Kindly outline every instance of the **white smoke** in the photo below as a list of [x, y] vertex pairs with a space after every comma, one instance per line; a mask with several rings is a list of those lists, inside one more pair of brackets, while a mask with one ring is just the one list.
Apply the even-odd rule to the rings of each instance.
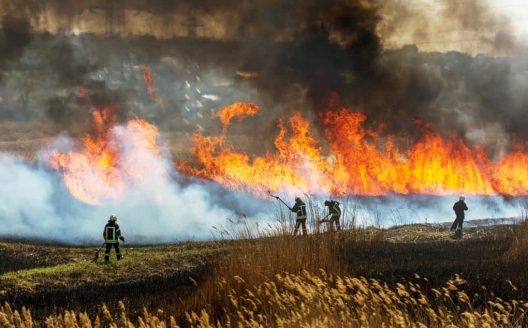
[[[376, 226], [387, 227], [406, 224], [426, 224], [448, 222], [455, 220], [455, 214], [452, 208], [455, 202], [459, 199], [458, 195], [437, 196], [423, 195], [390, 195], [381, 197], [354, 197], [340, 200], [345, 207], [349, 218], [354, 217], [357, 225], [364, 226]], [[465, 214], [465, 221], [495, 218], [518, 218], [526, 215], [527, 206], [526, 199], [521, 197], [509, 199], [499, 196], [479, 196], [465, 195], [465, 201], [469, 209]]]
[[[212, 226], [223, 226], [228, 223], [227, 218], [233, 219], [243, 215], [253, 220], [269, 220], [271, 216], [267, 202], [220, 188], [206, 182], [194, 181], [184, 185], [178, 182], [181, 177], [174, 171], [169, 155], [154, 156], [135, 139], [139, 137], [120, 125], [113, 129], [117, 140], [122, 143], [121, 152], [121, 167], [134, 167], [137, 171], [133, 173], [141, 180], [130, 178], [126, 183], [126, 192], [122, 198], [111, 199], [100, 206], [93, 206], [80, 202], [70, 195], [63, 182], [62, 176], [57, 172], [49, 169], [42, 160], [40, 166], [35, 166], [15, 157], [0, 153], [0, 236], [15, 238], [34, 238], [57, 241], [75, 244], [96, 242], [102, 239], [102, 230], [110, 214], [115, 213], [124, 235], [132, 243], [154, 243], [209, 239], [214, 236]], [[62, 148], [72, 146], [73, 142], [60, 137], [54, 145], [58, 145]]]

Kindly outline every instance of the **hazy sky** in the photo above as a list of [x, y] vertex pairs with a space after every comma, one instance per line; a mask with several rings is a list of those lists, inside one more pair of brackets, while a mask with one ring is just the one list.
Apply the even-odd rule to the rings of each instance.
[[[528, 45], [528, 0], [366, 0], [360, 3], [375, 8], [381, 18], [378, 29], [385, 48], [398, 48], [407, 44], [416, 44], [421, 51], [443, 51], [456, 50], [474, 54], [479, 53], [498, 55], [509, 55]], [[73, 3], [65, 7], [62, 2], [50, 1], [38, 5], [39, 10], [28, 7], [22, 10], [8, 1], [0, 5], [0, 12], [8, 10], [31, 17], [32, 25], [38, 29], [53, 32], [68, 30], [74, 33], [88, 32], [102, 34], [107, 30], [104, 11], [99, 9], [98, 0], [86, 0]], [[122, 17], [123, 25], [114, 31], [126, 35], [136, 35], [153, 34], [162, 38], [188, 35], [189, 10], [188, 3], [184, 1], [170, 11], [165, 11], [162, 16], [155, 10], [150, 12], [143, 9], [148, 7], [141, 1], [126, 4], [127, 9], [121, 12]], [[224, 5], [214, 2], [197, 6], [195, 11], [198, 25], [197, 36], [218, 39], [235, 39], [240, 36], [237, 27], [245, 21], [244, 10], [251, 4], [258, 8], [258, 4], [265, 0], [236, 5], [226, 0]], [[290, 20], [290, 26], [286, 23], [282, 28], [279, 41], [287, 40], [292, 37], [296, 28]], [[276, 5], [273, 9], [278, 11], [266, 13], [280, 21], [281, 11]], [[295, 12], [292, 8], [285, 5], [284, 10]], [[43, 15], [34, 15], [40, 11]]]
[[507, 55], [528, 45], [528, 1], [524, 0], [390, 0], [385, 2], [381, 10], [383, 17], [380, 29], [386, 48], [397, 48], [407, 44], [416, 44], [422, 51], [443, 51], [456, 50], [472, 53], [477, 53], [481, 52], [490, 54]]

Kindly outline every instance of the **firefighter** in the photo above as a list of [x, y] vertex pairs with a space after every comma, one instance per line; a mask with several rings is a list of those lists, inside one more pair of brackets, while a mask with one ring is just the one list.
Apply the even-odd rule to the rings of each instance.
[[[326, 222], [330, 224], [330, 230], [333, 230], [335, 225], [337, 231], [340, 231], [341, 228], [340, 223], [340, 218], [341, 214], [340, 203], [337, 201], [331, 200], [327, 200], [324, 204], [328, 207], [329, 211], [329, 214], [322, 220], [319, 222]], [[330, 215], [330, 219], [325, 219]]]
[[465, 202], [465, 198], [460, 196], [459, 201], [458, 201], [454, 204], [453, 209], [456, 215], [456, 218], [451, 227], [451, 230], [456, 230], [456, 234], [460, 236], [462, 235], [462, 231], [463, 223], [465, 217], [465, 213], [468, 209], [468, 208]]
[[105, 242], [106, 247], [105, 250], [105, 264], [109, 263], [111, 249], [114, 247], [116, 252], [117, 260], [121, 260], [122, 258], [119, 247], [119, 240], [124, 242], [125, 240], [121, 233], [119, 226], [116, 222], [118, 217], [113, 213], [109, 218], [108, 222], [104, 228], [103, 235]]
[[296, 218], [296, 223], [294, 233], [294, 235], [296, 235], [300, 226], [302, 225], [302, 227], [303, 235], [307, 235], [306, 224], [307, 215], [305, 203], [298, 197], [296, 197], [294, 206], [289, 209], [293, 212], [296, 213], [297, 217]]

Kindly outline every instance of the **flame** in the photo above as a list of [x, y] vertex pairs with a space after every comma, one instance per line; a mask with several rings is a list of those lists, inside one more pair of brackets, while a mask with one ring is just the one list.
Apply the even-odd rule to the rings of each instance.
[[335, 196], [344, 195], [427, 194], [437, 195], [462, 194], [490, 195], [494, 194], [513, 195], [528, 195], [528, 155], [521, 149], [505, 155], [498, 161], [491, 161], [481, 147], [471, 148], [458, 138], [444, 138], [426, 127], [422, 127], [422, 138], [406, 150], [397, 148], [393, 137], [380, 137], [378, 132], [362, 127], [367, 118], [364, 114], [344, 108], [329, 111], [321, 116], [325, 128], [323, 141], [313, 138], [308, 121], [298, 113], [292, 115], [286, 125], [282, 119], [278, 124], [278, 133], [274, 140], [275, 150], [259, 156], [237, 151], [226, 140], [226, 128], [233, 118], [255, 115], [259, 108], [253, 104], [236, 103], [222, 108], [216, 115], [225, 127], [221, 136], [206, 136], [195, 133], [193, 150], [201, 169], [183, 163], [179, 165], [183, 171], [217, 182], [229, 188], [248, 191], [254, 194], [263, 196], [267, 191], [295, 193], [327, 193]]
[[251, 103], [247, 103], [239, 102], [226, 106], [222, 107], [219, 111], [214, 114], [213, 113], [213, 117], [218, 117], [222, 123], [224, 127], [228, 126], [233, 118], [237, 118], [239, 122], [245, 116], [254, 116], [259, 110], [258, 105]]
[[61, 152], [57, 150], [51, 152], [47, 160], [50, 167], [61, 172], [63, 176], [65, 185], [74, 197], [83, 202], [94, 205], [100, 205], [107, 202], [121, 200], [134, 183], [141, 183], [148, 175], [149, 169], [143, 166], [140, 160], [130, 154], [141, 152], [155, 158], [160, 155], [157, 143], [158, 132], [157, 128], [143, 120], [130, 120], [125, 127], [116, 127], [116, 104], [111, 104], [105, 107], [95, 110], [92, 114], [93, 132], [83, 137], [80, 151]]
[[154, 98], [156, 95], [155, 87], [155, 83], [152, 76], [152, 72], [150, 67], [149, 65], [145, 65], [143, 72], [144, 78], [147, 88], [147, 93], [149, 97]]
[[[528, 195], [528, 155], [521, 146], [497, 160], [491, 160], [480, 146], [470, 147], [456, 137], [442, 137], [425, 124], [421, 124], [422, 137], [415, 143], [406, 149], [397, 148], [396, 137], [381, 137], [379, 130], [365, 129], [364, 124], [367, 118], [364, 114], [344, 108], [332, 110], [320, 115], [324, 128], [321, 139], [314, 137], [310, 124], [299, 112], [279, 121], [277, 134], [274, 139], [274, 150], [261, 155], [252, 155], [235, 149], [227, 140], [227, 129], [231, 122], [256, 115], [260, 109], [256, 104], [236, 103], [222, 108], [214, 115], [223, 125], [222, 134], [215, 136], [208, 136], [198, 133], [193, 136], [193, 149], [199, 168], [182, 162], [178, 167], [185, 173], [213, 180], [231, 189], [247, 191], [258, 196], [265, 196], [268, 191], [295, 194], [305, 193], [340, 195], [428, 194], [435, 195], [462, 194], [489, 195]], [[91, 133], [84, 136], [77, 151], [62, 152], [57, 150], [50, 153], [48, 160], [49, 166], [61, 172], [66, 186], [74, 197], [88, 204], [98, 205], [122, 199], [139, 184], [156, 195], [155, 184], [148, 181], [167, 175], [163, 166], [152, 165], [152, 161], [159, 161], [161, 156], [157, 141], [159, 133], [156, 127], [143, 120], [135, 119], [122, 126], [116, 124], [116, 103], [94, 111], [92, 115], [93, 127]], [[160, 172], [154, 172], [152, 167], [160, 167]]]
[[160, 98], [157, 94], [155, 86], [155, 82], [153, 76], [152, 71], [149, 65], [145, 65], [143, 70], [143, 74], [144, 80], [146, 84], [147, 90], [147, 95], [155, 101], [161, 105], [166, 105], [168, 100]]
[[[261, 157], [255, 157], [251, 159], [248, 154], [232, 151], [226, 143], [225, 135], [218, 137], [209, 137], [197, 134], [192, 137], [195, 144], [194, 151], [199, 162], [203, 164], [204, 168], [200, 170], [183, 165], [179, 167], [188, 173], [212, 179], [228, 187], [235, 189], [242, 188], [251, 191], [279, 190], [284, 186], [294, 186], [300, 190], [308, 190], [311, 184], [324, 183], [324, 181], [316, 181], [305, 177], [317, 177], [322, 166], [320, 154], [315, 141], [308, 135], [307, 124], [300, 115], [295, 115], [290, 120], [290, 125], [293, 129], [294, 136], [289, 140], [285, 140], [286, 128], [280, 122], [280, 131], [275, 140], [275, 144], [278, 150], [277, 154], [267, 154]], [[290, 151], [298, 147], [302, 147], [296, 152]]]

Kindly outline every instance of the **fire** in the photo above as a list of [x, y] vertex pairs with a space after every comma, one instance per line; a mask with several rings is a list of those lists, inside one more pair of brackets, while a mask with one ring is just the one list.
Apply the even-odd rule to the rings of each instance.
[[247, 103], [239, 102], [226, 106], [222, 107], [219, 111], [214, 114], [213, 117], [218, 117], [222, 123], [224, 127], [228, 126], [233, 118], [237, 118], [239, 122], [245, 116], [254, 116], [259, 110], [258, 105], [251, 103]]
[[292, 115], [286, 123], [281, 120], [278, 124], [278, 133], [274, 140], [275, 151], [258, 156], [236, 151], [233, 146], [227, 143], [226, 128], [234, 118], [254, 115], [258, 110], [257, 105], [238, 103], [222, 108], [216, 115], [225, 127], [221, 136], [194, 135], [194, 153], [202, 168], [197, 168], [184, 164], [179, 165], [185, 172], [215, 181], [229, 188], [248, 191], [263, 196], [267, 191], [297, 193], [328, 193], [334, 195], [430, 194], [434, 195], [457, 194], [469, 194], [488, 195], [494, 194], [515, 195], [528, 195], [528, 155], [520, 149], [504, 156], [499, 161], [492, 161], [480, 147], [471, 148], [458, 138], [444, 138], [426, 127], [422, 128], [422, 138], [408, 149], [398, 149], [393, 137], [380, 138], [378, 132], [364, 128], [365, 115], [345, 108], [329, 111], [321, 116], [325, 128], [323, 141], [313, 138], [309, 122], [298, 113]]
[[[232, 121], [256, 115], [260, 109], [256, 104], [236, 103], [222, 108], [213, 116], [221, 121], [223, 128], [221, 135], [209, 136], [198, 133], [193, 136], [193, 150], [200, 167], [182, 163], [178, 166], [183, 172], [215, 181], [231, 189], [247, 191], [262, 197], [269, 191], [293, 194], [306, 193], [340, 195], [426, 194], [528, 195], [528, 155], [521, 146], [497, 160], [491, 160], [481, 147], [470, 147], [456, 137], [444, 138], [422, 123], [422, 136], [416, 143], [404, 149], [397, 147], [396, 137], [381, 137], [379, 131], [365, 128], [364, 124], [367, 118], [364, 114], [344, 108], [329, 111], [320, 115], [324, 128], [321, 139], [316, 138], [308, 121], [299, 112], [284, 120], [279, 120], [277, 134], [274, 139], [274, 151], [257, 156], [236, 150], [228, 141], [227, 130]], [[168, 176], [163, 167], [152, 163], [161, 160], [157, 141], [159, 133], [156, 127], [142, 120], [131, 120], [124, 127], [116, 124], [116, 104], [93, 111], [93, 131], [85, 136], [77, 151], [54, 151], [49, 154], [49, 165], [62, 173], [66, 187], [74, 197], [89, 204], [97, 205], [122, 199], [139, 184], [156, 194], [156, 184], [148, 181]], [[153, 172], [153, 167], [160, 167], [159, 172]]]
[[145, 81], [147, 89], [147, 95], [155, 101], [161, 105], [165, 105], [167, 104], [167, 100], [160, 98], [157, 94], [155, 86], [155, 82], [153, 76], [152, 71], [149, 65], [145, 65], [143, 72], [144, 81]]
[[154, 98], [156, 95], [154, 79], [153, 80], [151, 68], [147, 64], [144, 68], [143, 73], [147, 88], [147, 93], [149, 97]]
[[[282, 189], [285, 185], [302, 190], [307, 190], [313, 184], [322, 183], [326, 181], [316, 181], [307, 177], [317, 178], [322, 166], [320, 151], [316, 146], [316, 142], [307, 134], [307, 125], [299, 114], [290, 119], [290, 124], [293, 128], [294, 137], [289, 140], [285, 139], [286, 129], [281, 122], [280, 126], [281, 130], [275, 140], [275, 144], [278, 150], [277, 154], [268, 154], [264, 156], [251, 158], [246, 154], [232, 151], [226, 143], [225, 135], [218, 137], [208, 137], [197, 134], [192, 137], [195, 143], [194, 151], [199, 162], [203, 164], [204, 168], [199, 170], [184, 165], [180, 167], [188, 173], [212, 179], [228, 187], [235, 189], [243, 188], [250, 191], [277, 190]], [[297, 147], [302, 147], [297, 153], [290, 150]]]
[[72, 195], [80, 201], [94, 205], [100, 205], [106, 202], [121, 200], [134, 183], [140, 183], [148, 174], [148, 168], [144, 167], [141, 162], [131, 155], [135, 152], [148, 153], [149, 156], [156, 158], [159, 154], [157, 143], [158, 132], [157, 128], [142, 120], [130, 120], [125, 127], [116, 126], [116, 104], [112, 104], [94, 111], [92, 115], [92, 133], [84, 136], [80, 150], [67, 152], [54, 151], [49, 154], [48, 161], [50, 167], [61, 172], [66, 186]]

